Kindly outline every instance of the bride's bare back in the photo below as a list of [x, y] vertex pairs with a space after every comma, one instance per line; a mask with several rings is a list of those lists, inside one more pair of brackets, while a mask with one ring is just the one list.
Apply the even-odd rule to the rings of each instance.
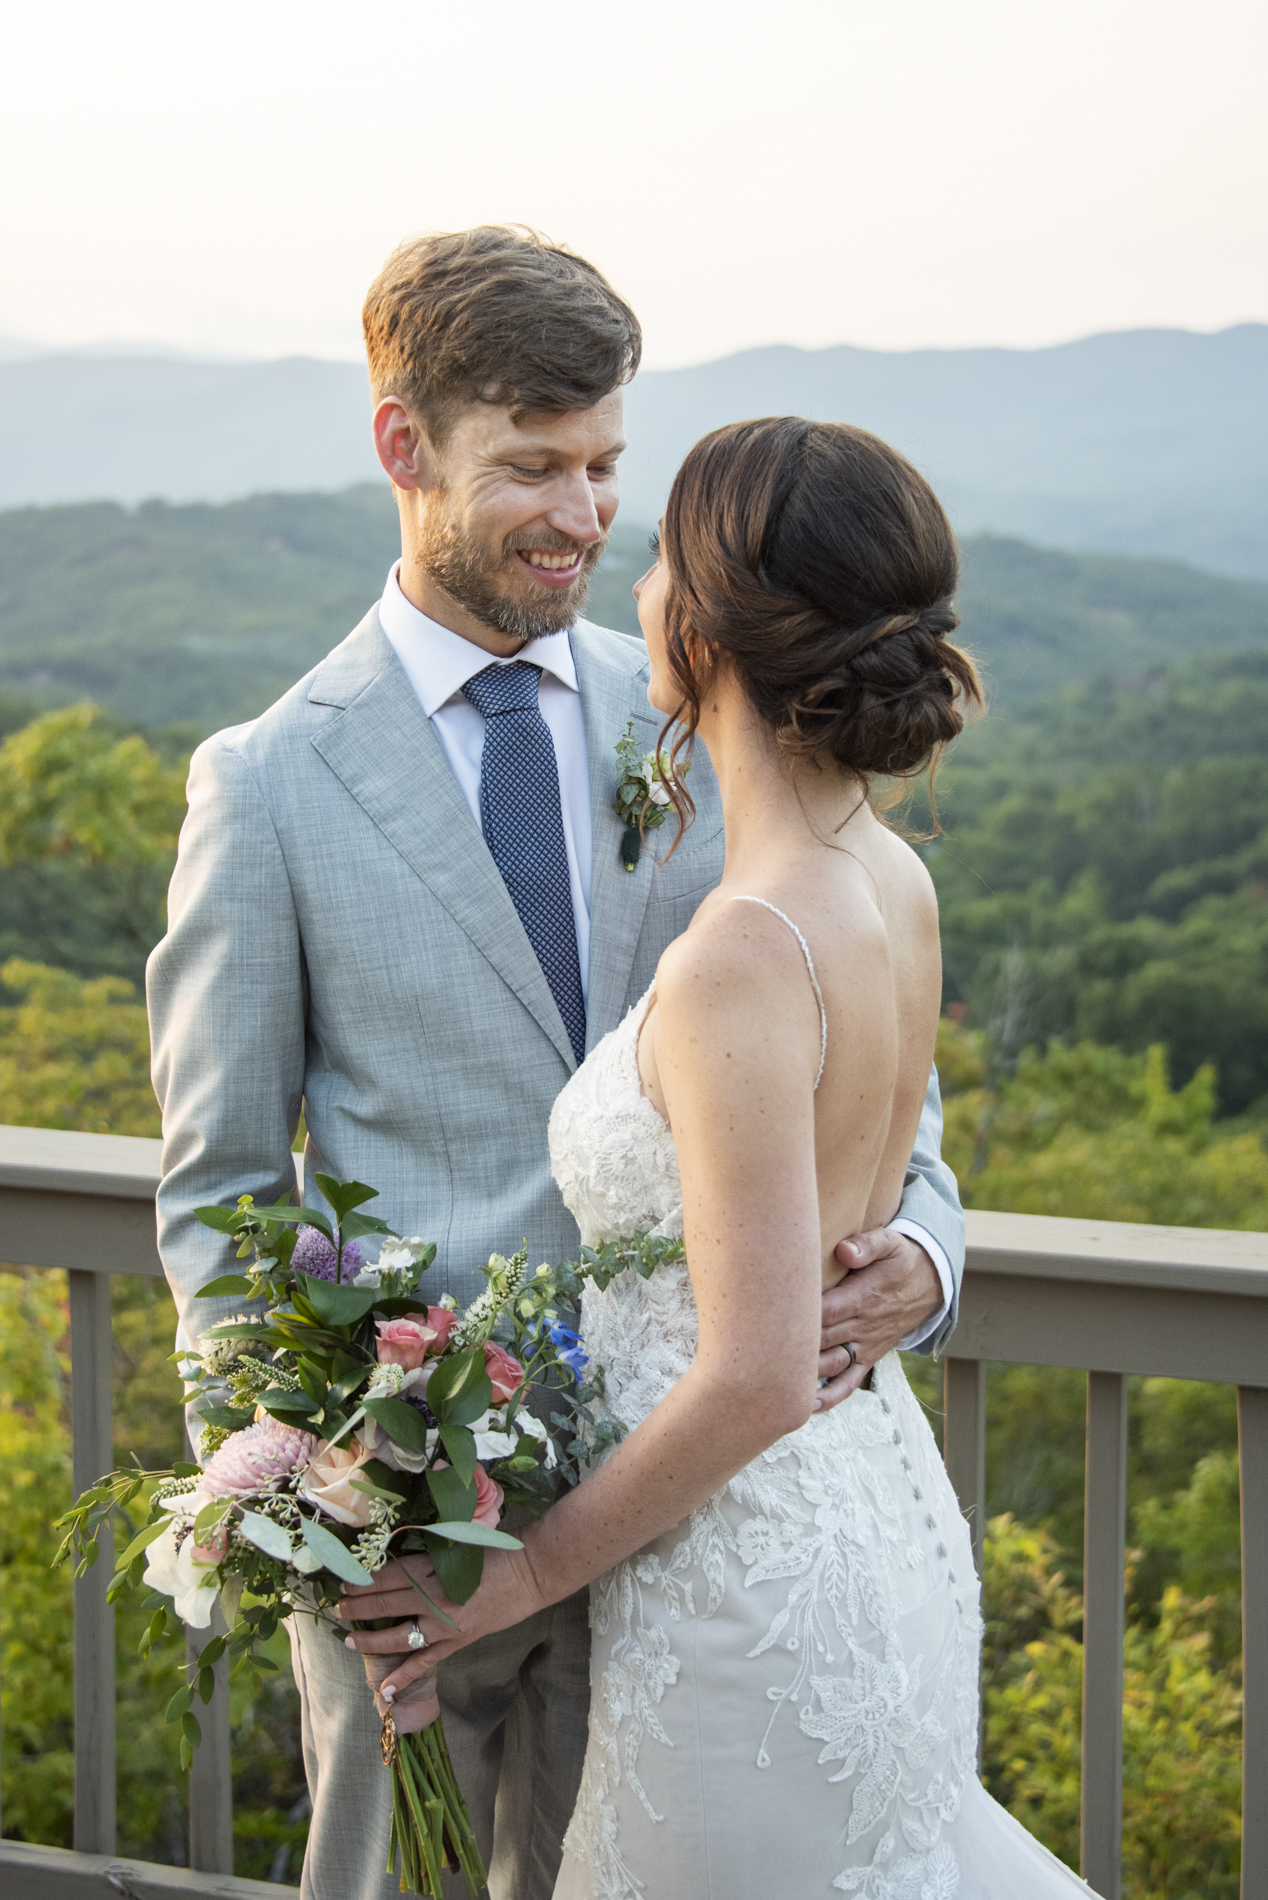
[[[750, 962], [745, 1008], [734, 1029], [738, 1043], [777, 1044], [784, 1054], [782, 1083], [795, 1094], [810, 1095], [824, 1285], [842, 1277], [833, 1249], [840, 1235], [882, 1225], [896, 1214], [925, 1098], [933, 1054], [942, 985], [936, 902], [930, 878], [916, 854], [853, 795], [853, 815], [828, 843], [806, 830], [803, 847], [759, 854], [746, 864], [743, 886], [729, 874], [662, 961], [657, 990], [708, 990], [711, 958], [730, 975], [735, 957]], [[659, 1070], [661, 1051], [660, 1011], [654, 1002], [638, 1043], [643, 1093], [672, 1121]], [[823, 1018], [801, 946], [790, 924], [805, 938], [823, 1004]], [[789, 1105], [782, 1085], [770, 1109], [786, 1116]], [[691, 1044], [678, 1060], [692, 1062]], [[822, 1079], [814, 1088], [823, 1050]]]

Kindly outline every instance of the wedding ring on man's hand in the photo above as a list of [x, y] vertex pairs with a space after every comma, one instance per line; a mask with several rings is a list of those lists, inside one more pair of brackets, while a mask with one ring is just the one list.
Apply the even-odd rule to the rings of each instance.
[[407, 1645], [412, 1650], [418, 1650], [425, 1647], [427, 1641], [418, 1624], [414, 1619], [413, 1626], [407, 1639]]
[[846, 1369], [853, 1369], [857, 1361], [858, 1355], [858, 1349], [852, 1342], [844, 1342], [843, 1349], [849, 1356], [849, 1367]]

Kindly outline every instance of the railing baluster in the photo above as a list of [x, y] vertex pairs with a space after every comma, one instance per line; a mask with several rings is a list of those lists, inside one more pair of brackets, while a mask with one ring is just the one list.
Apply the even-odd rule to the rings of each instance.
[[[97, 1564], [74, 1587], [74, 1846], [78, 1851], [110, 1855], [116, 1849], [116, 1753], [114, 1611], [105, 1598], [113, 1568], [113, 1551], [104, 1539]], [[73, 1486], [77, 1496], [113, 1466], [111, 1385], [112, 1351], [110, 1274], [73, 1270], [68, 1273], [71, 1328], [71, 1389]]]
[[944, 1359], [944, 1459], [950, 1481], [971, 1531], [974, 1559], [980, 1577], [982, 1572], [985, 1505], [985, 1362], [948, 1356]]
[[[211, 1702], [205, 1706], [196, 1696], [193, 1709], [201, 1727], [202, 1741], [194, 1752], [189, 1778], [189, 1865], [194, 1870], [224, 1874], [233, 1873], [233, 1836], [228, 1657], [213, 1666], [215, 1687]], [[192, 1665], [200, 1649], [215, 1635], [225, 1632], [224, 1619], [217, 1604], [208, 1630], [187, 1633], [186, 1658]]]
[[1082, 1748], [1082, 1874], [1103, 1900], [1121, 1900], [1122, 1729], [1127, 1449], [1127, 1382], [1121, 1374], [1088, 1372], [1085, 1517]]
[[1268, 1892], [1268, 1679], [1268, 1390], [1242, 1387], [1238, 1392], [1238, 1410], [1241, 1498], [1243, 1629], [1243, 1779], [1241, 1892], [1244, 1900], [1257, 1900]]

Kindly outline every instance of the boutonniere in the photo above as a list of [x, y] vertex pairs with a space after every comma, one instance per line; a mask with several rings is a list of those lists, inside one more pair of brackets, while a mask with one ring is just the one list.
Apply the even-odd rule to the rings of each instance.
[[659, 828], [671, 814], [673, 807], [668, 786], [672, 780], [682, 781], [690, 770], [690, 761], [672, 767], [668, 753], [639, 752], [632, 719], [616, 746], [618, 780], [612, 809], [625, 825], [620, 847], [620, 858], [627, 872], [634, 872], [640, 858], [642, 833]]

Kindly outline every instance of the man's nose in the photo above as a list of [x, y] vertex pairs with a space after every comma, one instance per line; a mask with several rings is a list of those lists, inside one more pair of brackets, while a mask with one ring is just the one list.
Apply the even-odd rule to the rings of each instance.
[[568, 536], [584, 546], [601, 539], [603, 533], [592, 485], [587, 471], [582, 471], [575, 475], [565, 476], [556, 490], [546, 517], [548, 525], [557, 532]]

